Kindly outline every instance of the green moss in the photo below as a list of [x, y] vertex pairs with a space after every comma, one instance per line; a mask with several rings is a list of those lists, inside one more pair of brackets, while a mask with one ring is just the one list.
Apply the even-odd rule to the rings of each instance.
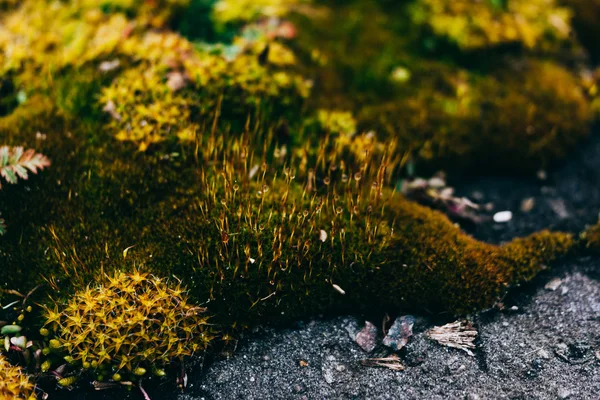
[[449, 70], [443, 66], [434, 66], [434, 72], [422, 82], [414, 85], [420, 85], [413, 94], [390, 102], [363, 109], [357, 119], [365, 121], [363, 127], [373, 124], [391, 135], [397, 135], [404, 148], [413, 148], [418, 161], [425, 164], [434, 164], [437, 168], [452, 165], [459, 168], [480, 167], [487, 170], [499, 170], [512, 172], [550, 166], [553, 162], [563, 159], [588, 133], [592, 118], [589, 101], [584, 92], [581, 82], [567, 70], [551, 62], [524, 61], [513, 65], [507, 65], [491, 74], [483, 76], [462, 70]]
[[[461, 232], [444, 215], [414, 204], [387, 189], [402, 162], [391, 148], [359, 135], [349, 143], [328, 139], [295, 151], [288, 161], [273, 159], [261, 167], [265, 159], [247, 149], [254, 147], [248, 139], [237, 140], [226, 135], [205, 139], [197, 164], [190, 155], [165, 160], [161, 155], [119, 151], [120, 143], [111, 141], [71, 153], [60, 163], [82, 172], [74, 175], [59, 166], [31, 183], [27, 191], [17, 187], [4, 197], [8, 221], [18, 220], [13, 213], [26, 211], [29, 221], [19, 228], [9, 226], [9, 235], [1, 241], [1, 262], [10, 262], [14, 269], [2, 272], [1, 280], [18, 289], [46, 279], [59, 296], [69, 296], [73, 288], [94, 280], [100, 272], [140, 265], [162, 277], [175, 275], [187, 283], [193, 300], [206, 306], [218, 326], [247, 326], [263, 320], [281, 321], [321, 311], [357, 311], [375, 307], [428, 309], [460, 314], [492, 306], [510, 283], [530, 277], [545, 263], [566, 251], [570, 243], [568, 234], [541, 234], [502, 248], [478, 242]], [[85, 132], [73, 131], [71, 137], [55, 138], [47, 148], [41, 147], [50, 157], [85, 141]], [[19, 275], [14, 271], [25, 271], [35, 264], [37, 273]], [[346, 296], [335, 291], [334, 284], [345, 290]], [[126, 257], [123, 261], [123, 250], [131, 246]], [[378, 283], [363, 287], [366, 280]]]

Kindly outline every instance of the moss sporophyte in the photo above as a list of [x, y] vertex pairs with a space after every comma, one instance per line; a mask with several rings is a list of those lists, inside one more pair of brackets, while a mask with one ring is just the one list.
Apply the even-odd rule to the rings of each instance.
[[[589, 131], [593, 90], [580, 45], [570, 32], [571, 10], [552, 1], [475, 1], [476, 18], [470, 17], [471, 3], [422, 0], [412, 2], [360, 1], [340, 2], [288, 0], [249, 1], [66, 1], [0, 1], [0, 139], [0, 169], [3, 181], [28, 180], [17, 185], [1, 185], [0, 206], [9, 228], [0, 243], [0, 269], [1, 300], [41, 285], [33, 296], [42, 309], [38, 324], [16, 316], [5, 332], [7, 354], [0, 356], [0, 397], [30, 398], [34, 381], [22, 374], [55, 378], [59, 386], [72, 387], [83, 381], [94, 381], [97, 388], [141, 386], [142, 380], [179, 372], [185, 359], [234, 341], [243, 329], [261, 323], [286, 321], [320, 313], [415, 310], [462, 315], [493, 306], [511, 286], [531, 278], [552, 261], [576, 249], [597, 248], [593, 227], [576, 239], [571, 234], [543, 231], [499, 246], [476, 241], [439, 212], [408, 200], [395, 190], [409, 167], [427, 171], [440, 167], [457, 174], [465, 170], [521, 172], [535, 170], [567, 156]], [[195, 32], [193, 14], [206, 23], [205, 37], [185, 37], [177, 30]], [[23, 344], [32, 356], [27, 363], [13, 353]], [[8, 361], [22, 360], [22, 369], [6, 366]], [[50, 164], [51, 168], [36, 176], [26, 175]], [[185, 12], [201, 8], [203, 14]]]

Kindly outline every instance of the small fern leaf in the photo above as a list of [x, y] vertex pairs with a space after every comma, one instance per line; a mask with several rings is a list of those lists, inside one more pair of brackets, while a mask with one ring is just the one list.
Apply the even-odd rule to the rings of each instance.
[[35, 174], [39, 171], [50, 165], [49, 159], [43, 155], [35, 152], [33, 149], [24, 150], [24, 148], [19, 146], [18, 147], [0, 146], [0, 175], [7, 183], [14, 184], [20, 179], [25, 181], [29, 176], [29, 172]]
[[4, 219], [0, 217], [0, 236], [3, 236], [6, 232], [6, 224]]

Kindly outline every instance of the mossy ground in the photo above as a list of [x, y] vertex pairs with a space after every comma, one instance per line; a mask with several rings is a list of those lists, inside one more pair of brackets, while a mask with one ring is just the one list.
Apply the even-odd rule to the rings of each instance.
[[[0, 241], [0, 285], [25, 292], [40, 283], [45, 288], [35, 293], [39, 301], [64, 300], [113, 271], [140, 269], [163, 277], [180, 279], [194, 302], [205, 307], [220, 332], [268, 321], [283, 321], [321, 312], [412, 309], [463, 314], [494, 305], [510, 284], [531, 278], [547, 263], [569, 252], [576, 242], [569, 234], [542, 232], [499, 246], [475, 241], [441, 214], [406, 200], [394, 190], [408, 162], [428, 168], [530, 171], [565, 157], [587, 133], [591, 118], [588, 97], [580, 82], [570, 46], [530, 50], [517, 40], [516, 48], [491, 47], [468, 52], [445, 38], [432, 38], [413, 26], [409, 10], [392, 2], [355, 1], [347, 4], [322, 3], [306, 8], [282, 2], [270, 10], [283, 18], [291, 6], [298, 37], [281, 20], [274, 28], [260, 18], [261, 7], [250, 16], [231, 14], [200, 17], [214, 21], [213, 29], [192, 33], [194, 24], [179, 13], [184, 3], [173, 5], [172, 13], [134, 4], [132, 9], [105, 9], [90, 1], [56, 5], [58, 23], [41, 26], [37, 39], [49, 42], [7, 58], [1, 87], [8, 94], [0, 106], [1, 144], [31, 147], [51, 158], [52, 168], [26, 182], [2, 188], [0, 206], [9, 231]], [[0, 36], [0, 45], [14, 50], [24, 36], [13, 23], [34, 14], [6, 13], [13, 21]], [[114, 26], [124, 27], [128, 40], [105, 43], [89, 39]], [[193, 43], [168, 29], [173, 25], [194, 38], [228, 40], [222, 44]], [[72, 42], [72, 30], [64, 34], [60, 17], [74, 23], [74, 31], [90, 41]], [[46, 3], [32, 0], [24, 5], [38, 11]], [[210, 2], [194, 2], [191, 7], [210, 8]], [[87, 16], [79, 24], [78, 9]]]

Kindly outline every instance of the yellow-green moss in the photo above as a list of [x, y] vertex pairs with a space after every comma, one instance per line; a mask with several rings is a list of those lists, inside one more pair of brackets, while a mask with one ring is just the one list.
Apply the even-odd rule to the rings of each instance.
[[[411, 150], [422, 173], [440, 168], [473, 169], [480, 171], [522, 171], [545, 167], [565, 157], [587, 134], [593, 117], [586, 86], [576, 70], [571, 70], [559, 62], [563, 56], [536, 50], [517, 50], [511, 47], [493, 46], [485, 51], [466, 53], [430, 40], [418, 31], [404, 6], [385, 3], [353, 1], [349, 3], [330, 5], [324, 15], [317, 18], [292, 16], [300, 27], [296, 46], [297, 52], [316, 76], [314, 94], [308, 102], [318, 108], [347, 110], [353, 113], [360, 131], [374, 130], [382, 138], [396, 137], [403, 149]], [[460, 18], [473, 18], [465, 8]], [[491, 7], [488, 2], [480, 2], [475, 7]], [[548, 19], [554, 12], [551, 7], [546, 10]], [[531, 6], [541, 8], [541, 2]]]
[[412, 15], [415, 22], [421, 24], [427, 24], [435, 34], [446, 37], [464, 49], [472, 49], [495, 46], [505, 43], [520, 43], [527, 48], [555, 46], [557, 41], [566, 41], [571, 31], [570, 25], [572, 13], [568, 8], [561, 7], [553, 0], [417, 0], [412, 7]]
[[413, 149], [418, 160], [440, 166], [466, 167], [479, 165], [488, 170], [518, 171], [549, 166], [555, 161], [563, 159], [588, 134], [593, 115], [581, 81], [561, 66], [550, 62], [525, 61], [502, 69], [488, 76], [481, 76], [462, 70], [455, 71], [447, 70], [442, 74], [432, 75], [419, 85], [414, 94], [383, 104], [363, 109], [358, 119], [364, 121], [362, 126], [376, 125], [389, 134], [397, 137], [404, 147]]
[[0, 400], [33, 400], [36, 398], [34, 394], [34, 386], [31, 382], [28, 376], [23, 373], [21, 369], [12, 365], [0, 354]]
[[178, 284], [170, 284], [160, 278], [136, 270], [130, 274], [120, 273], [105, 277], [102, 284], [77, 291], [66, 304], [58, 303], [46, 308], [44, 315], [47, 321], [45, 325], [57, 336], [50, 348], [67, 355], [69, 364], [92, 370], [98, 375], [117, 375], [130, 379], [143, 374], [135, 371], [153, 371], [158, 375], [164, 375], [164, 369], [171, 361], [180, 360], [206, 348], [213, 338], [207, 326], [206, 309], [189, 304], [185, 290]]

